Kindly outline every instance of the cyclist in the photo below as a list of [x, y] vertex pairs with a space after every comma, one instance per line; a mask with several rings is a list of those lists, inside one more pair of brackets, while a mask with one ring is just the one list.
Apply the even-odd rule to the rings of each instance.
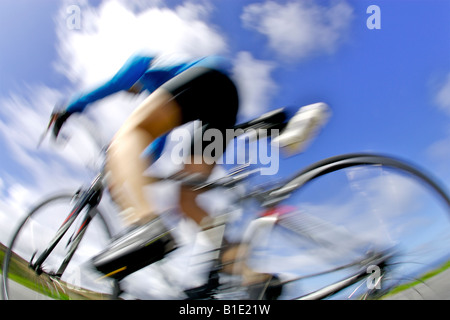
[[[227, 145], [225, 130], [234, 126], [239, 106], [238, 92], [234, 83], [231, 79], [231, 65], [223, 57], [211, 56], [192, 61], [168, 65], [159, 62], [159, 57], [137, 54], [129, 58], [119, 71], [108, 81], [93, 90], [79, 94], [71, 100], [65, 109], [57, 112], [53, 116], [55, 120], [53, 130], [54, 136], [58, 135], [63, 124], [72, 114], [82, 112], [92, 103], [120, 91], [139, 93], [145, 90], [151, 93], [129, 117], [113, 138], [107, 153], [106, 169], [110, 172], [109, 188], [112, 197], [119, 206], [130, 229], [142, 229], [143, 232], [126, 232], [125, 236], [119, 239], [102, 255], [98, 257], [98, 264], [107, 264], [113, 260], [112, 256], [116, 257], [115, 248], [126, 246], [134, 246], [141, 241], [145, 241], [149, 259], [157, 260], [173, 249], [173, 241], [155, 211], [154, 207], [144, 194], [144, 186], [148, 184], [143, 175], [148, 166], [159, 157], [164, 146], [167, 134], [176, 127], [194, 120], [201, 120], [203, 125], [199, 130], [203, 132], [210, 128], [219, 129], [223, 134], [223, 151]], [[182, 212], [197, 223], [202, 228], [208, 228], [215, 223], [196, 202], [198, 192], [182, 186], [180, 191], [179, 204]], [[207, 178], [214, 166], [214, 159], [203, 159], [203, 154], [195, 154], [202, 149], [192, 147], [196, 142], [192, 140], [191, 159], [183, 166], [186, 173], [199, 173]], [[152, 159], [142, 157], [143, 151], [150, 145]], [[150, 239], [158, 239], [149, 246]], [[129, 267], [127, 272], [133, 271]], [[221, 156], [215, 153], [214, 157]]]
[[[92, 103], [120, 91], [135, 93], [146, 91], [150, 94], [130, 116], [116, 134], [108, 150], [106, 168], [110, 173], [109, 187], [111, 196], [119, 206], [129, 227], [123, 236], [119, 236], [106, 250], [94, 259], [94, 263], [98, 270], [120, 279], [146, 265], [162, 258], [175, 247], [173, 239], [156, 213], [154, 207], [144, 193], [144, 186], [148, 184], [144, 176], [144, 172], [152, 162], [159, 158], [164, 147], [167, 134], [173, 129], [190, 121], [201, 120], [203, 125], [199, 134], [194, 134], [188, 161], [184, 165], [184, 172], [198, 174], [206, 179], [213, 170], [216, 159], [221, 156], [220, 151], [224, 151], [228, 143], [225, 131], [234, 127], [239, 106], [238, 91], [231, 77], [231, 64], [222, 57], [211, 56], [187, 62], [172, 64], [163, 64], [154, 56], [136, 54], [129, 58], [119, 71], [108, 81], [93, 90], [80, 94], [70, 101], [66, 108], [52, 114], [54, 136], [57, 137], [62, 126], [72, 114], [82, 112]], [[289, 121], [281, 136], [275, 139], [281, 147], [294, 147], [300, 151], [313, 136], [313, 132], [325, 122], [328, 117], [328, 109], [325, 104], [319, 103], [301, 108]], [[221, 222], [211, 218], [196, 202], [199, 192], [182, 185], [180, 190], [179, 203], [182, 212], [197, 223], [202, 230], [208, 230]], [[214, 159], [206, 159], [202, 149], [194, 146], [201, 141], [195, 141], [196, 136], [202, 138], [206, 129], [218, 129], [222, 134], [222, 149], [215, 152]], [[255, 272], [244, 266], [240, 266], [246, 284], [257, 285], [271, 279], [270, 284], [276, 297], [282, 288], [272, 276]], [[231, 246], [221, 257], [223, 262], [235, 261], [237, 246]], [[192, 293], [207, 291], [219, 283], [215, 276], [212, 280]], [[145, 149], [147, 156], [142, 156]]]

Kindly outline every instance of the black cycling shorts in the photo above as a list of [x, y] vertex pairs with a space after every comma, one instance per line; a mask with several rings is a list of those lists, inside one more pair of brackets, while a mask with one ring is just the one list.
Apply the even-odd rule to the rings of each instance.
[[[225, 74], [213, 69], [202, 67], [192, 67], [176, 76], [162, 85], [161, 87], [170, 93], [174, 98], [181, 108], [182, 116], [182, 122], [185, 123], [196, 120], [202, 120], [202, 134], [209, 129], [217, 129], [222, 133], [223, 141], [223, 149], [224, 151], [228, 142], [226, 139], [226, 129], [233, 129], [236, 121], [239, 104], [238, 93], [235, 85], [231, 79]], [[202, 151], [210, 142], [206, 141], [202, 141]], [[199, 148], [194, 148], [191, 153], [195, 150], [199, 150]], [[198, 143], [193, 140], [192, 144]]]

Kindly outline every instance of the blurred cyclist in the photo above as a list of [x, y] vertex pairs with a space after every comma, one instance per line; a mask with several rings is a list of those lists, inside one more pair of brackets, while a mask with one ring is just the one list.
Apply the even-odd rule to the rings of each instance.
[[[146, 91], [150, 94], [130, 116], [119, 130], [113, 139], [108, 150], [106, 168], [110, 174], [109, 186], [111, 195], [120, 208], [130, 229], [142, 230], [138, 232], [128, 232], [113, 244], [104, 254], [97, 257], [97, 265], [111, 263], [117, 256], [117, 248], [130, 247], [131, 252], [138, 250], [135, 245], [141, 241], [146, 242], [147, 255], [156, 261], [174, 248], [172, 239], [156, 213], [153, 204], [145, 197], [144, 188], [148, 183], [143, 175], [148, 166], [159, 157], [164, 146], [166, 134], [175, 128], [190, 121], [201, 120], [203, 125], [199, 130], [218, 129], [223, 135], [223, 151], [227, 145], [225, 130], [233, 128], [235, 123], [239, 104], [237, 89], [230, 77], [231, 66], [224, 58], [212, 56], [184, 63], [165, 65], [158, 62], [158, 57], [143, 55], [133, 55], [111, 79], [93, 90], [80, 94], [70, 101], [65, 109], [54, 114], [55, 120], [53, 132], [57, 137], [63, 124], [72, 114], [83, 112], [90, 104], [120, 91], [136, 93]], [[198, 206], [196, 199], [198, 192], [182, 186], [180, 192], [179, 203], [181, 211], [203, 228], [208, 228], [215, 223], [202, 208]], [[192, 141], [190, 158], [183, 167], [186, 173], [200, 173], [206, 179], [214, 167], [214, 159], [203, 159], [203, 149], [194, 148], [195, 141]], [[142, 156], [143, 152], [150, 145], [153, 151], [151, 159]], [[128, 268], [124, 275], [133, 271]], [[215, 158], [222, 155], [214, 154]]]
[[[110, 191], [115, 201], [125, 213], [129, 224], [140, 225], [157, 218], [154, 207], [145, 196], [143, 188], [147, 183], [142, 175], [153, 159], [142, 157], [143, 150], [162, 135], [151, 148], [156, 149], [152, 158], [158, 157], [164, 145], [165, 139], [164, 135], [176, 127], [194, 120], [201, 120], [203, 124], [203, 131], [209, 128], [219, 129], [226, 138], [225, 130], [234, 126], [238, 109], [238, 94], [235, 86], [230, 77], [230, 65], [221, 57], [208, 57], [190, 62], [170, 65], [158, 65], [156, 57], [134, 54], [110, 80], [92, 91], [81, 94], [71, 101], [65, 110], [58, 115], [54, 130], [57, 135], [62, 125], [71, 114], [84, 111], [89, 104], [120, 91], [139, 93], [145, 90], [151, 93], [148, 97], [129, 117], [114, 137], [108, 151], [107, 168], [111, 173]], [[208, 216], [195, 202], [197, 193], [183, 187], [180, 197], [180, 206], [185, 214], [199, 224]], [[196, 161], [187, 161], [184, 170], [191, 172], [199, 172], [208, 176], [214, 166], [210, 161], [203, 161], [202, 154], [192, 153], [199, 148], [192, 148], [191, 157], [197, 157]]]
[[[145, 196], [144, 189], [148, 182], [144, 175], [144, 170], [161, 155], [167, 135], [171, 130], [183, 124], [196, 120], [201, 120], [202, 126], [192, 140], [190, 153], [183, 169], [184, 173], [200, 174], [205, 180], [213, 170], [215, 162], [228, 143], [225, 130], [234, 128], [239, 106], [239, 99], [236, 87], [231, 78], [231, 65], [223, 58], [213, 56], [187, 62], [167, 65], [159, 62], [157, 57], [145, 55], [133, 55], [111, 79], [95, 89], [78, 95], [68, 105], [65, 109], [52, 114], [53, 132], [56, 138], [63, 124], [72, 114], [82, 112], [92, 103], [120, 91], [135, 93], [146, 91], [150, 94], [130, 116], [116, 134], [108, 148], [106, 168], [110, 175], [108, 182], [111, 195], [120, 208], [129, 228], [120, 236], [103, 252], [94, 258], [94, 264], [98, 270], [109, 276], [120, 279], [152, 262], [159, 260], [175, 248], [174, 240], [159, 218], [153, 205]], [[289, 121], [282, 134], [275, 138], [278, 146], [292, 148], [300, 152], [329, 117], [328, 107], [323, 102], [300, 108]], [[282, 286], [274, 275], [258, 273], [235, 261], [238, 248], [245, 249], [243, 245], [229, 247], [223, 254], [221, 258], [226, 265], [234, 264], [242, 275], [245, 284], [255, 287], [268, 285], [272, 292], [266, 291], [275, 298], [280, 294]], [[219, 219], [213, 219], [195, 202], [199, 192], [182, 185], [180, 191], [179, 203], [181, 211], [198, 224], [201, 230], [209, 230], [222, 223]], [[203, 147], [209, 146], [194, 139], [203, 138], [203, 133], [209, 129], [218, 129], [222, 134], [222, 149], [215, 149], [214, 159], [205, 158]], [[216, 272], [212, 272], [207, 285], [185, 292], [192, 297], [201, 297], [219, 285]], [[143, 156], [144, 149], [148, 151], [147, 156]], [[195, 147], [199, 142], [203, 148]], [[229, 271], [226, 266], [222, 271]]]

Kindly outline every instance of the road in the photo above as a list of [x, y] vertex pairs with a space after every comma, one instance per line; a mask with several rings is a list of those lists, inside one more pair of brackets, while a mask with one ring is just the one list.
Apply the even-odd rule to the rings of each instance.
[[[450, 300], [450, 270], [447, 270], [429, 279], [425, 283], [419, 284], [413, 288], [408, 289], [387, 298], [384, 300]], [[39, 294], [21, 285], [14, 282], [10, 282], [10, 289], [13, 292], [15, 299], [26, 300], [53, 300], [50, 298]]]
[[450, 269], [449, 269], [429, 279], [423, 283], [417, 285], [413, 288], [408, 289], [401, 292], [392, 296], [387, 298], [386, 300], [417, 300], [421, 299], [432, 300], [450, 300]]
[[52, 300], [52, 299], [44, 295], [42, 295], [19, 284], [15, 282], [11, 281], [9, 283], [8, 281], [10, 291], [12, 292], [14, 299], [27, 300]]

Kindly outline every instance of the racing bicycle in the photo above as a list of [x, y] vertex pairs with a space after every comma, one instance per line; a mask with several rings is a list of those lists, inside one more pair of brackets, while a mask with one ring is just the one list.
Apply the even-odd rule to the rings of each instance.
[[[443, 270], [450, 257], [450, 232], [449, 225], [450, 199], [444, 187], [426, 171], [402, 160], [380, 154], [359, 153], [335, 156], [312, 164], [292, 175], [274, 180], [261, 174], [261, 168], [247, 163], [231, 169], [219, 177], [203, 181], [181, 174], [148, 177], [151, 184], [184, 184], [203, 192], [209, 202], [226, 203], [213, 214], [222, 218], [221, 230], [215, 232], [221, 239], [232, 238], [244, 245], [232, 267], [245, 265], [271, 277], [251, 291], [241, 284], [240, 273], [220, 274], [221, 267], [211, 256], [218, 255], [225, 245], [210, 249], [198, 236], [178, 241], [181, 245], [163, 259], [122, 278], [97, 273], [90, 261], [116, 236], [111, 218], [103, 212], [100, 205], [104, 200], [107, 174], [101, 169], [88, 187], [84, 186], [75, 192], [57, 194], [42, 200], [26, 214], [13, 234], [4, 257], [2, 291], [4, 299], [22, 299], [16, 293], [17, 284], [28, 288], [35, 298], [72, 299], [190, 299], [190, 288], [206, 282], [198, 299], [375, 299], [396, 297], [396, 291], [407, 291], [409, 298], [441, 298], [439, 289], [430, 285], [427, 279]], [[283, 129], [290, 120], [281, 108], [238, 126], [242, 130]], [[176, 213], [168, 212], [161, 216], [176, 225], [186, 223]]]

